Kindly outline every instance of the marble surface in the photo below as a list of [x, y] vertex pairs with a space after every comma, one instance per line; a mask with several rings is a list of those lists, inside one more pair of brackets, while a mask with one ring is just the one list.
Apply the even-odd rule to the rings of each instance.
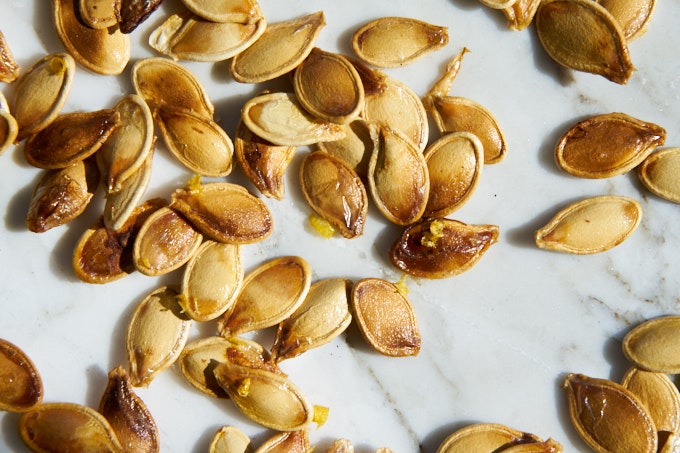
[[[417, 313], [423, 347], [416, 358], [387, 358], [370, 350], [353, 327], [329, 344], [282, 363], [282, 367], [313, 403], [331, 408], [327, 423], [309, 433], [321, 453], [333, 438], [349, 438], [361, 453], [387, 446], [397, 453], [432, 452], [453, 430], [474, 422], [502, 423], [562, 443], [566, 452], [589, 452], [569, 422], [561, 383], [568, 371], [619, 380], [628, 366], [621, 352], [620, 341], [630, 327], [648, 318], [678, 312], [680, 303], [678, 206], [647, 193], [633, 173], [602, 180], [584, 180], [564, 174], [553, 162], [553, 148], [560, 135], [574, 122], [595, 114], [619, 111], [667, 128], [666, 146], [680, 146], [680, 65], [678, 61], [680, 9], [676, 2], [659, 2], [646, 34], [630, 44], [631, 58], [637, 69], [627, 85], [621, 86], [594, 75], [563, 69], [546, 56], [532, 27], [520, 32], [508, 30], [502, 13], [487, 9], [475, 0], [274, 1], [261, 0], [262, 10], [270, 23], [324, 9], [327, 23], [316, 44], [324, 50], [350, 52], [350, 36], [364, 22], [385, 15], [408, 16], [449, 27], [450, 44], [409, 66], [385, 71], [423, 95], [463, 45], [470, 49], [451, 93], [481, 102], [495, 114], [508, 140], [508, 156], [496, 165], [485, 167], [477, 190], [466, 205], [450, 217], [469, 223], [490, 223], [500, 226], [500, 239], [469, 272], [446, 280], [408, 279], [409, 297]], [[136, 274], [102, 287], [78, 282], [71, 269], [71, 255], [79, 234], [99, 216], [102, 196], [77, 221], [41, 234], [28, 233], [24, 223], [28, 200], [39, 173], [25, 163], [20, 146], [0, 155], [0, 217], [4, 227], [0, 237], [0, 336], [20, 346], [34, 360], [44, 380], [46, 402], [72, 402], [97, 407], [109, 370], [126, 362], [124, 344], [126, 326], [137, 303], [158, 285], [179, 283], [181, 272], [155, 278]], [[297, 169], [307, 149], [301, 147], [289, 170], [284, 201], [264, 200], [273, 212], [275, 231], [266, 241], [243, 248], [246, 270], [277, 255], [296, 254], [310, 261], [315, 280], [329, 277], [398, 279], [402, 276], [387, 260], [387, 249], [399, 232], [371, 206], [364, 236], [354, 240], [321, 238], [307, 227], [308, 209], [297, 186]], [[215, 430], [224, 424], [235, 424], [251, 436], [256, 446], [273, 433], [246, 420], [228, 401], [211, 399], [190, 388], [174, 366], [138, 392], [158, 423], [163, 452], [204, 453]], [[644, 217], [637, 231], [620, 246], [598, 255], [576, 256], [537, 249], [532, 234], [563, 206], [580, 198], [606, 194], [627, 195], [641, 202]], [[64, 50], [54, 33], [47, 1], [3, 0], [0, 4], [0, 25], [19, 64], [25, 69], [44, 54]], [[280, 84], [242, 85], [230, 79], [226, 63], [186, 63], [206, 86], [223, 127], [232, 136], [242, 103], [259, 91]], [[119, 77], [99, 76], [80, 68], [63, 112], [109, 108], [123, 95], [132, 91], [128, 69]], [[167, 196], [191, 176], [159, 144], [148, 196]], [[132, 60], [154, 54], [146, 43], [150, 30], [180, 6], [178, 0], [170, 0], [132, 35]], [[17, 414], [0, 413], [0, 451], [26, 452], [16, 433]], [[213, 322], [193, 325], [191, 339], [214, 334]], [[226, 179], [249, 185], [238, 170]], [[254, 337], [268, 345], [272, 333], [266, 332]], [[9, 97], [13, 86], [3, 85], [0, 90]]]

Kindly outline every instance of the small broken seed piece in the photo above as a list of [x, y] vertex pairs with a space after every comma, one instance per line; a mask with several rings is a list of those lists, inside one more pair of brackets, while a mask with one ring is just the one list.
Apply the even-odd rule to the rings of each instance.
[[16, 62], [10, 49], [4, 34], [0, 30], [0, 82], [8, 83], [12, 83], [19, 77], [20, 69]]
[[250, 446], [250, 438], [245, 433], [235, 426], [223, 426], [216, 431], [210, 443], [208, 453], [246, 453]]

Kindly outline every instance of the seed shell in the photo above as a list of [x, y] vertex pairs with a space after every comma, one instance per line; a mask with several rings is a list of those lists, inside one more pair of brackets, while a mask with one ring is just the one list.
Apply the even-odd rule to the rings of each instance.
[[647, 156], [637, 168], [637, 174], [639, 179], [646, 188], [657, 196], [676, 203], [680, 203], [680, 179], [677, 177], [680, 173], [680, 148], [669, 148], [654, 152]]
[[375, 148], [379, 145], [379, 128], [376, 124], [368, 122], [362, 119], [358, 119], [348, 124], [342, 126], [345, 132], [345, 137], [341, 139], [333, 141], [317, 143], [318, 148], [341, 160], [351, 167], [361, 178], [366, 178], [368, 171], [368, 165]]
[[520, 431], [515, 429], [501, 424], [491, 423], [478, 423], [469, 425], [457, 430], [446, 438], [438, 448], [437, 453], [485, 453], [497, 451], [506, 446], [525, 442], [529, 443], [540, 442], [540, 438], [532, 434]]
[[19, 129], [16, 120], [7, 109], [0, 108], [0, 155], [11, 146], [17, 138]]
[[654, 422], [657, 431], [676, 432], [680, 429], [680, 392], [667, 374], [647, 371], [633, 367], [623, 377], [621, 384], [633, 393], [648, 410], [649, 415]]
[[623, 340], [623, 352], [630, 361], [638, 367], [644, 370], [662, 373], [675, 374], [680, 373], [680, 325], [680, 316], [665, 316], [653, 319], [640, 323], [627, 333]]
[[517, 0], [510, 6], [503, 9], [503, 11], [508, 21], [508, 28], [512, 30], [519, 31], [523, 30], [529, 26], [533, 21], [538, 8], [542, 0]]
[[115, 10], [115, 0], [77, 0], [76, 10], [79, 15], [80, 20], [87, 26], [94, 29], [105, 29], [110, 27], [114, 27], [118, 25], [118, 21]]
[[25, 412], [33, 409], [42, 402], [43, 394], [43, 385], [41, 377], [35, 365], [27, 354], [17, 346], [7, 340], [0, 338], [0, 376], [0, 411]]
[[15, 81], [20, 76], [20, 68], [17, 64], [10, 49], [4, 34], [0, 30], [0, 82], [11, 83]]
[[305, 428], [301, 430], [277, 433], [263, 442], [254, 453], [309, 453], [311, 448], [308, 432]]
[[129, 34], [133, 31], [153, 13], [157, 9], [161, 6], [162, 0], [115, 0], [120, 2], [115, 10], [120, 29], [123, 34]]
[[354, 448], [350, 441], [346, 439], [337, 439], [332, 442], [332, 444], [326, 449], [325, 453], [354, 453]]
[[210, 444], [208, 453], [246, 453], [250, 446], [250, 438], [245, 433], [235, 426], [223, 426], [217, 430], [212, 439]]
[[253, 23], [263, 16], [258, 3], [256, 0], [182, 0], [182, 3], [191, 11], [198, 16], [211, 21], [217, 22]]
[[624, 36], [628, 42], [644, 34], [648, 23], [652, 16], [656, 5], [656, 0], [629, 0], [625, 1], [607, 0], [598, 0], [598, 3], [602, 5], [606, 10], [610, 12], [620, 25]]

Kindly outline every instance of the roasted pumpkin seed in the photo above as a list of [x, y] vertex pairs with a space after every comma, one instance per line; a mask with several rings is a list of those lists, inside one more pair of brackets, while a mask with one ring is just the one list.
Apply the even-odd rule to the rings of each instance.
[[497, 242], [500, 229], [494, 225], [469, 225], [455, 220], [444, 218], [428, 219], [408, 227], [392, 245], [389, 253], [391, 262], [398, 268], [413, 276], [429, 278], [445, 278], [457, 275], [466, 271], [473, 267], [486, 252], [491, 245]]
[[2, 108], [0, 105], [0, 155], [13, 144], [18, 135], [18, 125], [15, 118], [11, 114], [7, 108]]
[[632, 234], [641, 221], [642, 212], [640, 204], [636, 201], [627, 197], [610, 195], [587, 198], [569, 205], [558, 212], [547, 224], [536, 231], [535, 236], [535, 242], [539, 248], [575, 254], [592, 254], [606, 251], [620, 244]]
[[332, 442], [332, 444], [326, 449], [325, 453], [354, 453], [354, 448], [350, 441], [346, 439], [337, 439]]
[[541, 44], [551, 58], [561, 65], [576, 70], [600, 75], [618, 84], [626, 84], [635, 69], [631, 61], [626, 40], [617, 21], [603, 6], [592, 0], [544, 0], [538, 7], [535, 18], [536, 28]]
[[107, 385], [99, 404], [99, 412], [106, 418], [125, 451], [132, 451], [142, 453], [156, 453], [160, 451], [160, 443], [158, 430], [154, 419], [143, 401], [133, 390], [128, 374], [122, 366], [118, 366], [109, 372]]
[[358, 119], [348, 124], [344, 125], [345, 137], [341, 139], [333, 141], [316, 143], [320, 149], [341, 160], [351, 167], [361, 178], [365, 178], [368, 173], [368, 165], [370, 158], [379, 142], [378, 130], [378, 126], [362, 119]]
[[621, 385], [631, 391], [647, 409], [650, 416], [653, 421], [657, 431], [677, 432], [680, 428], [680, 393], [674, 383], [666, 374], [647, 371], [634, 367], [624, 375]]
[[117, 230], [121, 229], [139, 203], [145, 192], [151, 177], [151, 173], [153, 156], [153, 152], [149, 152], [144, 163], [132, 174], [127, 179], [122, 182], [122, 185], [117, 192], [107, 194], [103, 217], [105, 226], [113, 230]]
[[110, 27], [115, 27], [119, 24], [116, 15], [116, 0], [78, 0], [76, 10], [80, 20], [88, 27], [96, 29], [106, 29]]
[[326, 24], [323, 10], [291, 20], [269, 24], [264, 32], [254, 43], [231, 60], [230, 70], [233, 77], [236, 81], [244, 83], [258, 83], [270, 80], [289, 72], [299, 65], [310, 53], [321, 30]]
[[162, 287], [153, 291], [139, 303], [128, 325], [126, 337], [126, 344], [129, 366], [130, 381], [135, 388], [141, 386], [145, 387], [161, 372], [168, 368], [176, 361], [187, 342], [191, 324], [191, 320], [183, 314], [178, 302], [178, 292], [168, 287]]
[[677, 177], [680, 172], [680, 148], [668, 148], [649, 154], [637, 168], [638, 178], [646, 188], [657, 196], [676, 203], [680, 203], [680, 181]]
[[123, 34], [128, 34], [132, 32], [154, 12], [161, 4], [163, 0], [116, 0], [118, 6], [115, 10], [120, 30]]
[[655, 124], [642, 121], [622, 113], [608, 113], [610, 114], [597, 115], [576, 123], [559, 139], [555, 151], [555, 159], [560, 168], [572, 175], [587, 178], [605, 178], [626, 173], [641, 163], [655, 148], [664, 144], [666, 136], [665, 129]]
[[0, 411], [23, 412], [31, 410], [42, 402], [43, 394], [43, 383], [37, 368], [28, 355], [20, 348], [7, 340], [0, 338], [0, 376], [0, 407]]
[[651, 18], [656, 5], [656, 0], [633, 0], [625, 1], [603, 0], [598, 0], [598, 3], [611, 13], [621, 27], [624, 36], [628, 42], [644, 34], [647, 24]]
[[182, 3], [192, 12], [202, 18], [215, 22], [253, 23], [263, 16], [258, 3], [256, 0], [182, 0]]
[[294, 256], [276, 258], [260, 265], [248, 274], [243, 281], [243, 285], [234, 303], [218, 321], [218, 331], [225, 337], [235, 336], [250, 331], [264, 329], [278, 324], [290, 316], [302, 303], [308, 292], [311, 282], [311, 270], [309, 265], [303, 258]]
[[434, 25], [423, 21], [405, 17], [383, 17], [374, 20], [359, 28], [352, 36], [352, 48], [360, 59], [375, 66], [385, 68], [402, 66], [407, 65], [429, 53], [444, 47], [449, 41], [448, 31], [447, 27]]
[[562, 445], [558, 442], [552, 439], [549, 439], [544, 441], [525, 443], [511, 446], [502, 450], [508, 453], [562, 453]]
[[523, 442], [531, 443], [536, 442], [540, 442], [540, 438], [530, 433], [522, 432], [510, 427], [501, 424], [489, 423], [478, 423], [469, 425], [457, 430], [446, 438], [437, 449], [437, 453], [486, 453], [500, 450], [507, 446]]
[[301, 430], [277, 433], [263, 442], [254, 453], [309, 453], [313, 447], [310, 446], [308, 431], [304, 429]]
[[511, 7], [517, 0], [480, 0], [481, 3], [486, 6], [493, 9], [502, 9]]
[[304, 196], [311, 208], [321, 217], [326, 220], [346, 238], [352, 238], [362, 235], [368, 208], [368, 197], [363, 183], [357, 174], [344, 162], [322, 151], [314, 151], [303, 159], [300, 170], [300, 182]]
[[538, 8], [542, 0], [517, 0], [510, 6], [503, 9], [503, 11], [508, 21], [508, 28], [512, 30], [519, 31], [523, 30], [529, 26], [533, 21]]
[[620, 451], [631, 451], [653, 453], [657, 452], [657, 433], [656, 428], [645, 407], [630, 391], [618, 384], [609, 380], [593, 378], [580, 374], [569, 374], [564, 382], [570, 418], [576, 430], [582, 438], [591, 448], [600, 453]]
[[680, 341], [680, 316], [665, 316], [646, 321], [636, 326], [626, 334], [623, 340], [623, 351], [626, 357], [639, 368], [650, 371], [672, 374], [680, 373], [680, 354], [678, 354]]
[[222, 426], [214, 435], [210, 444], [208, 453], [245, 453], [249, 451], [250, 443], [250, 438], [245, 433], [235, 426]]
[[0, 30], [0, 82], [8, 83], [12, 83], [19, 77], [20, 69], [15, 60], [5, 37], [3, 33]]

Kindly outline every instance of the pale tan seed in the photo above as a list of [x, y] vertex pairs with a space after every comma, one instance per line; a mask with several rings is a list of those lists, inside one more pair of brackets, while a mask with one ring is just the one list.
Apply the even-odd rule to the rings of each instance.
[[107, 193], [103, 214], [104, 225], [111, 230], [119, 230], [125, 225], [146, 192], [151, 175], [153, 156], [153, 151], [147, 153], [146, 161], [123, 181], [121, 186], [117, 192]]
[[572, 175], [587, 178], [606, 178], [626, 173], [641, 163], [655, 148], [664, 144], [666, 136], [665, 129], [653, 123], [643, 121], [622, 113], [609, 113], [595, 116], [578, 122], [569, 128], [558, 141], [555, 150], [555, 159], [560, 168]]
[[77, 0], [77, 9], [80, 18], [85, 25], [91, 28], [98, 29], [106, 29], [110, 27], [116, 27], [118, 24], [118, 20], [116, 16], [115, 8], [116, 0]]
[[515, 444], [519, 442], [540, 442], [539, 438], [533, 434], [523, 432], [501, 424], [489, 423], [479, 423], [469, 425], [457, 430], [446, 438], [437, 449], [437, 453], [486, 453], [496, 451], [506, 446]]
[[147, 387], [157, 375], [172, 365], [178, 358], [187, 341], [192, 321], [183, 314], [177, 300], [178, 292], [168, 287], [161, 287], [148, 294], [138, 305], [127, 327], [126, 342], [130, 381], [134, 387]]
[[250, 446], [250, 438], [240, 429], [234, 426], [223, 426], [214, 434], [209, 447], [208, 453], [246, 453]]
[[116, 0], [117, 6], [115, 10], [120, 30], [123, 34], [128, 34], [135, 30], [138, 26], [148, 18], [154, 11], [160, 7], [162, 0]]
[[568, 374], [563, 384], [566, 394], [570, 418], [575, 429], [586, 443], [598, 453], [621, 451], [634, 451], [642, 453], [655, 453], [657, 449], [657, 430], [645, 407], [631, 392], [620, 385], [609, 380], [593, 378], [580, 374]]
[[307, 428], [295, 431], [283, 432], [275, 434], [263, 442], [254, 453], [310, 453], [312, 448], [310, 444], [309, 436]]
[[519, 31], [523, 30], [529, 26], [533, 21], [538, 8], [542, 0], [517, 0], [510, 6], [503, 9], [503, 11], [508, 21], [508, 28], [512, 30]]
[[335, 439], [332, 443], [325, 451], [325, 453], [354, 453], [354, 448], [350, 441], [346, 439]]
[[680, 203], [680, 178], [677, 177], [680, 173], [680, 148], [668, 148], [650, 154], [637, 168], [637, 174], [639, 179], [646, 188], [657, 196], [676, 203]]
[[547, 224], [536, 231], [535, 236], [536, 243], [539, 248], [575, 254], [590, 254], [604, 252], [620, 244], [632, 234], [641, 221], [642, 211], [640, 204], [634, 200], [626, 197], [610, 195], [587, 198], [569, 205], [558, 212]]
[[11, 83], [15, 81], [20, 76], [20, 68], [14, 58], [4, 34], [0, 30], [0, 82]]
[[449, 41], [448, 31], [447, 27], [434, 25], [426, 22], [406, 17], [397, 17], [391, 16], [373, 20], [359, 28], [352, 36], [352, 48], [359, 58], [372, 65], [384, 68], [405, 66], [418, 59], [447, 45]]
[[3, 377], [0, 381], [0, 411], [23, 412], [31, 410], [42, 402], [44, 392], [42, 379], [36, 366], [30, 358], [21, 348], [5, 339], [0, 338], [0, 373]]
[[368, 166], [370, 158], [379, 142], [378, 132], [379, 128], [376, 124], [368, 122], [362, 119], [358, 119], [348, 124], [342, 126], [345, 132], [345, 137], [341, 139], [333, 141], [316, 143], [320, 149], [341, 160], [351, 167], [361, 178], [366, 178], [368, 171]]
[[16, 120], [7, 109], [0, 108], [0, 155], [11, 146], [17, 138], [19, 130]]
[[630, 361], [641, 369], [662, 373], [675, 374], [680, 373], [680, 320], [680, 316], [665, 316], [646, 321], [636, 326], [626, 334], [623, 340], [623, 352]]
[[610, 12], [620, 25], [624, 36], [629, 42], [634, 39], [644, 34], [648, 23], [651, 18], [656, 6], [656, 0], [626, 0], [622, 1], [610, 0], [598, 0], [598, 3]]
[[544, 0], [538, 7], [535, 17], [535, 25], [541, 44], [546, 51], [557, 63], [572, 69], [600, 75], [618, 84], [626, 84], [634, 71], [625, 38], [617, 21], [604, 7], [592, 0]]
[[326, 24], [323, 11], [318, 11], [314, 13], [286, 21], [269, 24], [264, 32], [256, 42], [233, 58], [230, 66], [231, 74], [236, 81], [244, 83], [258, 83], [273, 79], [291, 71], [303, 61], [311, 51], [321, 30]]
[[648, 410], [649, 415], [654, 422], [657, 431], [678, 432], [680, 428], [680, 392], [667, 374], [647, 371], [633, 367], [623, 377], [621, 384], [633, 393]]
[[195, 14], [205, 19], [215, 22], [225, 22], [248, 23], [256, 22], [263, 16], [257, 0], [182, 0], [182, 3], [191, 11]]

